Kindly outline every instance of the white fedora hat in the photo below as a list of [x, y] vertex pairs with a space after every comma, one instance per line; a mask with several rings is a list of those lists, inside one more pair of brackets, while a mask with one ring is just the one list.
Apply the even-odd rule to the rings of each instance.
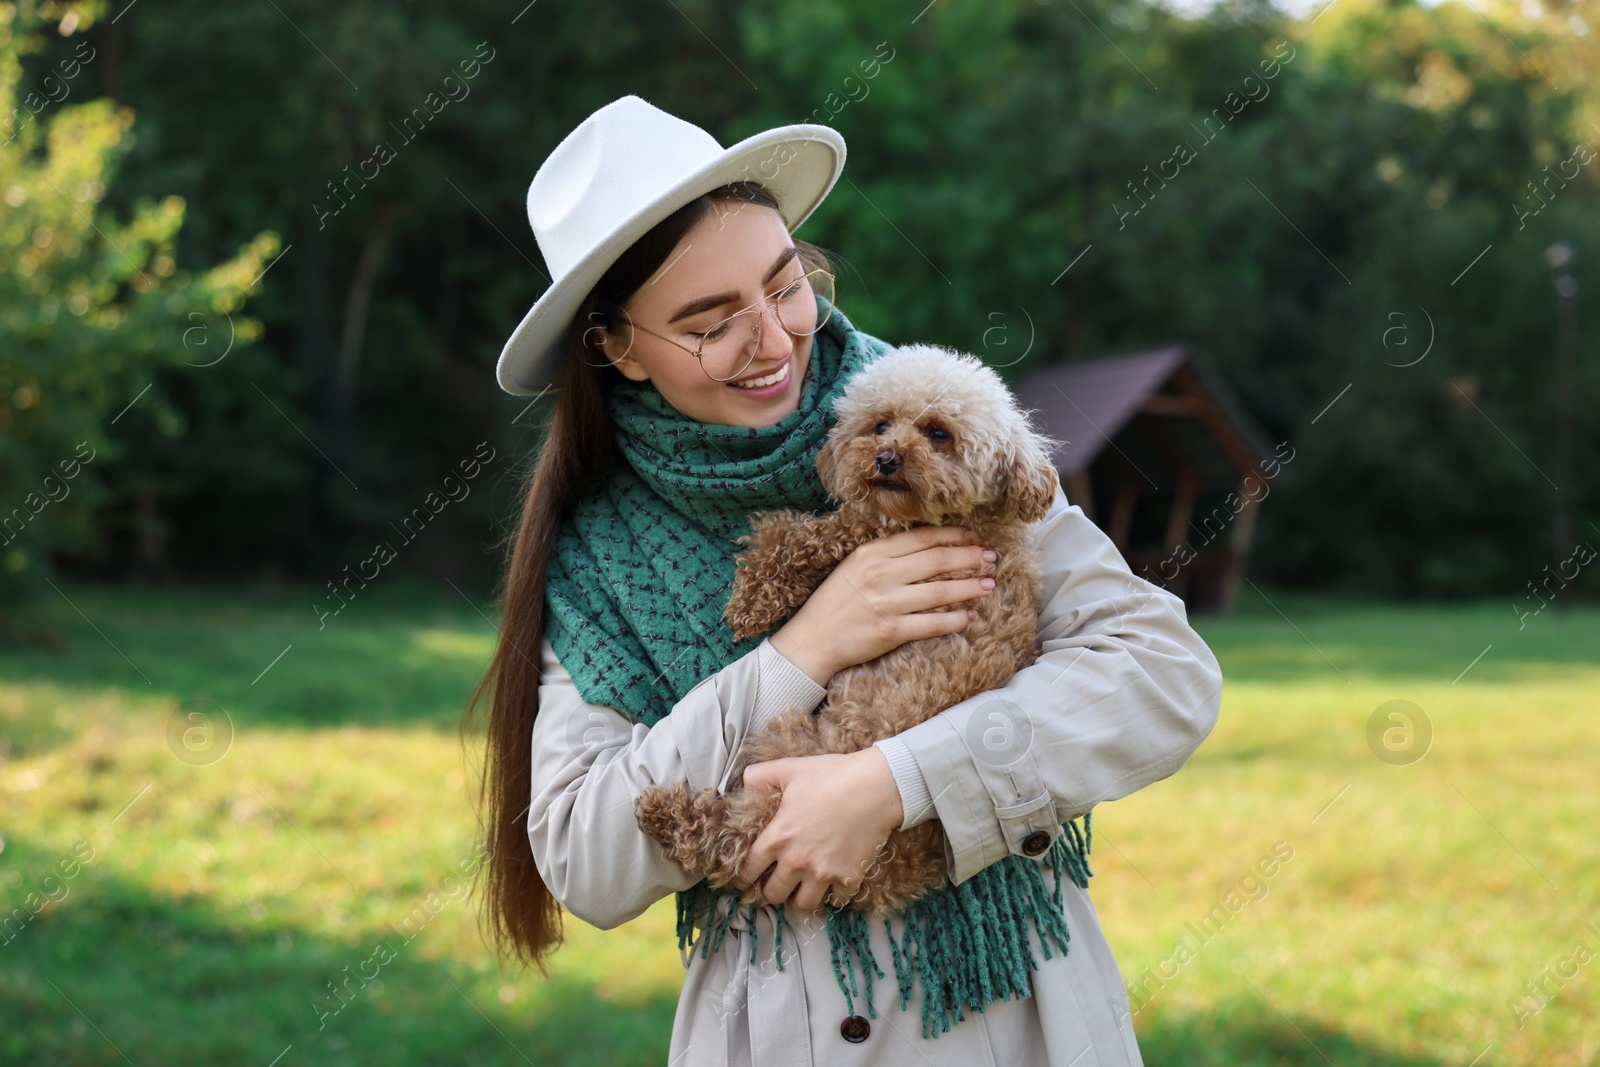
[[535, 174], [527, 195], [528, 215], [537, 243], [552, 274], [552, 284], [527, 312], [503, 348], [497, 367], [497, 378], [504, 391], [520, 395], [538, 394], [554, 386], [567, 333], [580, 304], [614, 261], [640, 237], [678, 208], [711, 189], [738, 180], [758, 181], [774, 194], [791, 233], [811, 214], [837, 181], [846, 160], [845, 142], [839, 132], [825, 125], [797, 124], [767, 130], [724, 149], [708, 132], [629, 94], [595, 111], [558, 144]]

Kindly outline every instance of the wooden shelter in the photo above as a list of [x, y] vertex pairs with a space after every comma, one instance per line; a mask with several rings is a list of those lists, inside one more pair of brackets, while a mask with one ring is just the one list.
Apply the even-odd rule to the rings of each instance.
[[1022, 380], [1014, 389], [1022, 406], [1033, 411], [1038, 428], [1064, 443], [1054, 458], [1068, 498], [1104, 529], [1135, 573], [1180, 595], [1191, 611], [1230, 611], [1235, 604], [1257, 512], [1272, 488], [1288, 484], [1293, 451], [1286, 443], [1275, 450], [1215, 373], [1206, 370], [1185, 346], [1176, 344], [1124, 355], [1047, 367]]

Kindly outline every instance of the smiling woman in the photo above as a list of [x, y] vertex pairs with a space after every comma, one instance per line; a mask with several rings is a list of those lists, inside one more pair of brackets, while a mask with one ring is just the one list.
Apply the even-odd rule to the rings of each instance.
[[[857, 329], [837, 306], [825, 254], [791, 235], [838, 179], [845, 153], [837, 131], [809, 124], [769, 130], [724, 150], [703, 131], [631, 96], [592, 114], [550, 154], [529, 189], [529, 218], [554, 280], [506, 342], [496, 376], [510, 394], [559, 392], [527, 488], [502, 587], [500, 643], [466, 714], [490, 700], [484, 778], [488, 922], [498, 947], [540, 967], [563, 939], [562, 909], [606, 930], [674, 895], [686, 972], [666, 1056], [677, 1067], [762, 1063], [998, 1063], [1140, 1065], [1126, 993], [1087, 893], [1090, 809], [1173, 773], [1212, 728], [1220, 698], [1220, 671], [1174, 596], [1133, 576], [1107, 537], [1060, 493], [1034, 532], [1043, 564], [1042, 655], [1010, 681], [859, 751], [764, 760], [732, 778], [742, 746], [785, 710], [817, 708], [833, 676], [912, 640], [966, 631], [980, 579], [934, 581], [941, 574], [982, 571], [989, 553], [962, 527], [923, 525], [856, 546], [772, 634], [735, 636], [723, 613], [752, 514], [782, 507], [813, 513], [834, 507], [816, 465], [847, 383], [894, 347]], [[744, 858], [757, 861], [729, 888], [675, 863], [638, 823], [634, 807], [645, 788], [687, 786], [692, 790], [775, 789], [778, 809]], [[949, 847], [949, 876], [907, 912], [870, 921], [847, 901], [896, 830], [939, 819]], [[1034, 745], [997, 760], [995, 707], [1011, 708]], [[744, 179], [753, 162], [781, 155], [788, 161], [760, 184]], [[893, 967], [888, 998], [872, 988]]]
[[821, 249], [792, 239], [772, 195], [755, 183], [741, 183], [717, 190], [663, 222], [655, 239], [684, 249], [632, 288], [632, 296], [620, 302], [604, 291], [604, 279], [580, 343], [586, 352], [597, 350], [616, 371], [633, 382], [650, 382], [677, 411], [700, 422], [749, 427], [772, 425], [796, 409], [810, 359], [813, 337], [832, 312], [832, 277]]

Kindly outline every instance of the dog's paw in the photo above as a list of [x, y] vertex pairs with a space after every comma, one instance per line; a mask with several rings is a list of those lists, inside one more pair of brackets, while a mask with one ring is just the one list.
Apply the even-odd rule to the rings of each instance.
[[690, 802], [686, 787], [681, 784], [671, 787], [650, 786], [641, 791], [635, 803], [636, 822], [647, 835], [663, 845], [669, 846], [674, 842], [676, 830], [686, 824]]
[[770, 584], [746, 582], [737, 585], [724, 612], [724, 617], [738, 639], [743, 640], [761, 635], [775, 627], [793, 613], [794, 608], [785, 597], [777, 594]]

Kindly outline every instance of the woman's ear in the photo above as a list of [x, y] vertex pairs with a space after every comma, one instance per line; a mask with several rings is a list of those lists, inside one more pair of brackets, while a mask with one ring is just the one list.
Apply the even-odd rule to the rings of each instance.
[[597, 313], [591, 313], [592, 325], [586, 330], [583, 340], [586, 347], [597, 352], [610, 362], [626, 377], [636, 382], [649, 381], [649, 374], [632, 354], [633, 332], [629, 331], [627, 341], [606, 327], [602, 317]]

